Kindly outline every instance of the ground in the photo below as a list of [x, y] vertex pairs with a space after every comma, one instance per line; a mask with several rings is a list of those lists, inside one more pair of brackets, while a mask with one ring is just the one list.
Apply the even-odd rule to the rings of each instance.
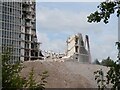
[[101, 69], [106, 73], [107, 72], [109, 68], [104, 66], [88, 64], [83, 64], [79, 62], [68, 61], [66, 62], [50, 61], [43, 61], [37, 60], [39, 61], [30, 61], [22, 63], [24, 64], [24, 69], [22, 71], [22, 75], [25, 77], [27, 77], [29, 72], [30, 72], [31, 68], [34, 67], [35, 74], [36, 78], [36, 81], [39, 81], [40, 80], [39, 73], [40, 75], [43, 71], [47, 70], [48, 72], [49, 78], [48, 76], [47, 81], [48, 83], [46, 84], [46, 88], [97, 88], [97, 85], [95, 80], [94, 79], [94, 71]]

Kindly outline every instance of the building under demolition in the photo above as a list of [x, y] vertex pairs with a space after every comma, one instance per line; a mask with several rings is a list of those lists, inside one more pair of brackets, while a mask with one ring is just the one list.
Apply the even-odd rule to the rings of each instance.
[[66, 55], [68, 58], [73, 60], [76, 61], [84, 63], [91, 63], [91, 58], [90, 51], [89, 40], [88, 35], [86, 35], [85, 40], [84, 42], [83, 39], [82, 34], [79, 33], [75, 35], [69, 37], [66, 42], [67, 42], [67, 50]]
[[11, 48], [12, 48], [11, 53], [12, 51], [11, 58], [11, 63], [14, 63], [20, 61], [25, 61], [32, 60], [41, 59], [42, 55], [41, 56], [41, 51], [39, 46], [40, 44], [40, 42], [38, 42], [36, 32], [36, 1], [34, 0], [19, 0], [19, 3], [18, 0], [0, 0], [0, 53], [3, 53], [5, 51], [6, 47]]

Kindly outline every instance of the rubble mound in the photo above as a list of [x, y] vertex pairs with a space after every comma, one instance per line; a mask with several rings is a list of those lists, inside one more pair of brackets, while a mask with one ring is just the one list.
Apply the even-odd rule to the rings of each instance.
[[46, 88], [97, 88], [97, 85], [95, 80], [94, 79], [94, 71], [101, 69], [106, 73], [107, 72], [109, 68], [108, 68], [104, 66], [88, 64], [83, 64], [79, 62], [68, 61], [66, 62], [49, 61], [42, 61], [38, 60], [40, 61], [28, 61], [23, 63], [24, 67], [24, 69], [22, 71], [22, 76], [27, 77], [29, 72], [30, 72], [30, 71], [33, 66], [34, 70], [36, 79], [38, 82], [40, 79], [39, 74], [40, 74], [44, 71], [48, 71], [49, 78], [48, 76], [47, 81], [48, 82], [46, 86]]

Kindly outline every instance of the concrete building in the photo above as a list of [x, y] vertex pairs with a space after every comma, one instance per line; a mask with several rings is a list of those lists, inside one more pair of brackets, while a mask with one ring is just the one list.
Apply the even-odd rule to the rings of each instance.
[[[67, 49], [66, 56], [75, 61], [81, 62], [84, 63], [91, 63], [90, 49], [89, 44], [89, 40], [87, 35], [86, 34], [86, 38], [84, 42], [83, 39], [82, 34], [79, 33], [75, 35], [69, 37], [67, 41]], [[87, 49], [86, 47], [87, 44]]]
[[32, 1], [34, 0], [29, 0], [23, 1], [25, 0], [19, 0], [19, 2], [11, 2], [11, 0], [7, 0], [7, 3], [6, 0], [0, 0], [0, 53], [4, 52], [5, 48], [7, 47], [12, 48], [11, 64], [12, 63], [14, 63], [18, 61], [25, 61], [39, 59], [41, 58], [40, 53], [41, 55], [39, 48], [40, 43], [37, 41], [36, 28], [36, 3]]

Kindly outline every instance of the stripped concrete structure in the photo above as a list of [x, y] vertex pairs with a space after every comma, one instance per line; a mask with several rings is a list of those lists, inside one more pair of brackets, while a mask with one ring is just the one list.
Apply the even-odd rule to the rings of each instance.
[[15, 63], [19, 61], [26, 61], [40, 59], [42, 58], [40, 47], [40, 42], [38, 42], [36, 32], [36, 1], [34, 0], [0, 0], [0, 53], [3, 53], [5, 51], [6, 47], [11, 48], [12, 48], [11, 53], [12, 51], [11, 58], [10, 62], [12, 63]]
[[69, 37], [66, 42], [67, 42], [67, 47], [66, 56], [71, 60], [72, 60], [84, 63], [91, 63], [91, 57], [90, 52], [89, 39], [87, 35], [86, 34], [85, 41], [83, 41], [83, 39], [82, 34], [79, 33], [75, 35]]
[[40, 44], [42, 43], [38, 42], [36, 32], [36, 4], [35, 0], [22, 0], [22, 23], [21, 38], [22, 38], [21, 45], [22, 46], [21, 51], [21, 60], [27, 61], [28, 60], [32, 60], [41, 59], [41, 55], [40, 55], [41, 53], [39, 47], [40, 49]]

